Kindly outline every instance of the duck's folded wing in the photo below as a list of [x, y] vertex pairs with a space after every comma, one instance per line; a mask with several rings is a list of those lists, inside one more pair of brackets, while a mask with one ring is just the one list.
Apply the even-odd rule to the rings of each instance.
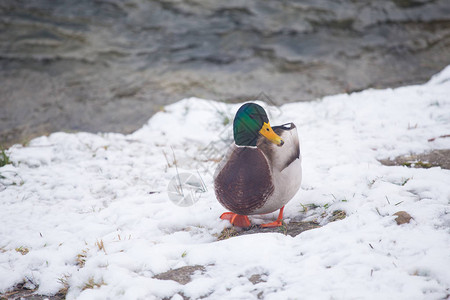
[[266, 199], [273, 193], [274, 189], [271, 172], [266, 158], [262, 152], [257, 148], [237, 147], [229, 157], [222, 169], [218, 173], [215, 179], [215, 189], [216, 195], [220, 203], [228, 209], [236, 213], [245, 215], [250, 213], [254, 210], [264, 205]]

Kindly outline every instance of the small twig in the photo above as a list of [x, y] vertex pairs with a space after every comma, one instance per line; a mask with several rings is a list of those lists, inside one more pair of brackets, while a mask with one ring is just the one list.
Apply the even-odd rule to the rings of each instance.
[[169, 162], [166, 154], [164, 150], [162, 150], [163, 153], [167, 163], [167, 164], [170, 169], [171, 166]]
[[450, 137], [450, 134], [445, 134], [447, 135], [441, 135], [441, 136], [428, 139], [428, 142], [432, 142], [439, 138], [446, 138]]
[[181, 191], [181, 195], [185, 196], [184, 195], [184, 192], [182, 186], [181, 179], [179, 175], [177, 164], [177, 163], [174, 151], [172, 145], [171, 147], [173, 155], [174, 163], [176, 170], [178, 182], [180, 191]]
[[101, 239], [99, 242], [97, 239], [96, 244], [97, 246], [100, 251], [103, 250], [105, 254], [107, 254], [106, 249], [105, 249], [103, 240]]

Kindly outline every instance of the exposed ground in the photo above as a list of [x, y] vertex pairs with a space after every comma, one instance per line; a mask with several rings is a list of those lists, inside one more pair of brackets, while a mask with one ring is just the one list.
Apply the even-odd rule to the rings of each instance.
[[423, 168], [440, 167], [444, 169], [450, 169], [450, 149], [445, 149], [443, 150], [434, 150], [430, 152], [426, 153], [418, 154], [411, 154], [399, 156], [392, 160], [388, 159], [380, 160], [382, 164], [389, 166], [397, 165], [410, 167], [417, 168]]

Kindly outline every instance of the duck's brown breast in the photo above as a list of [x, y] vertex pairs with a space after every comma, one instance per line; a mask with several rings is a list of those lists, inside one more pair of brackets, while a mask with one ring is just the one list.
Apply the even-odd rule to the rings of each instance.
[[251, 214], [255, 210], [263, 206], [274, 190], [272, 179], [272, 174], [267, 160], [263, 153], [257, 148], [243, 147], [239, 147], [234, 150], [229, 159], [215, 179], [215, 191], [218, 201], [225, 207], [231, 211], [238, 214], [245, 215]]

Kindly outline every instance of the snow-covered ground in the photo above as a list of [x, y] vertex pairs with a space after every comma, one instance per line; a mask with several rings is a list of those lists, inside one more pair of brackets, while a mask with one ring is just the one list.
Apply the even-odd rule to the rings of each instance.
[[[182, 297], [216, 299], [415, 299], [445, 299], [450, 293], [450, 171], [439, 168], [417, 169], [400, 166], [385, 167], [378, 160], [404, 154], [450, 148], [450, 138], [438, 138], [450, 134], [450, 66], [425, 84], [387, 90], [367, 90], [359, 93], [331, 96], [314, 102], [285, 104], [278, 109], [268, 108], [272, 113], [271, 125], [293, 121], [299, 129], [303, 162], [303, 187], [285, 208], [285, 220], [316, 220], [325, 226], [292, 237], [277, 233], [265, 233], [240, 236], [217, 242], [217, 237], [229, 224], [218, 217], [224, 210], [215, 199], [211, 175], [226, 138], [231, 132], [229, 121], [239, 106], [192, 98], [170, 105], [150, 119], [144, 127], [131, 135], [114, 134], [56, 133], [32, 140], [27, 146], [15, 145], [7, 151], [13, 163], [0, 168], [0, 293], [24, 281], [30, 287], [39, 286], [38, 293], [50, 295], [68, 285], [67, 299], [182, 299]], [[179, 172], [200, 173], [208, 190], [190, 207], [180, 207], [169, 201], [167, 184], [177, 173], [177, 167]], [[193, 274], [191, 282], [183, 285], [174, 281], [152, 278], [157, 274], [173, 269], [201, 264], [206, 269]], [[392, 215], [398, 211], [406, 211], [414, 218], [409, 224], [397, 225]], [[337, 209], [347, 212], [347, 218], [327, 224], [325, 216]], [[274, 219], [274, 214], [250, 218], [256, 223]], [[304, 212], [303, 206], [314, 204], [317, 208]]]

